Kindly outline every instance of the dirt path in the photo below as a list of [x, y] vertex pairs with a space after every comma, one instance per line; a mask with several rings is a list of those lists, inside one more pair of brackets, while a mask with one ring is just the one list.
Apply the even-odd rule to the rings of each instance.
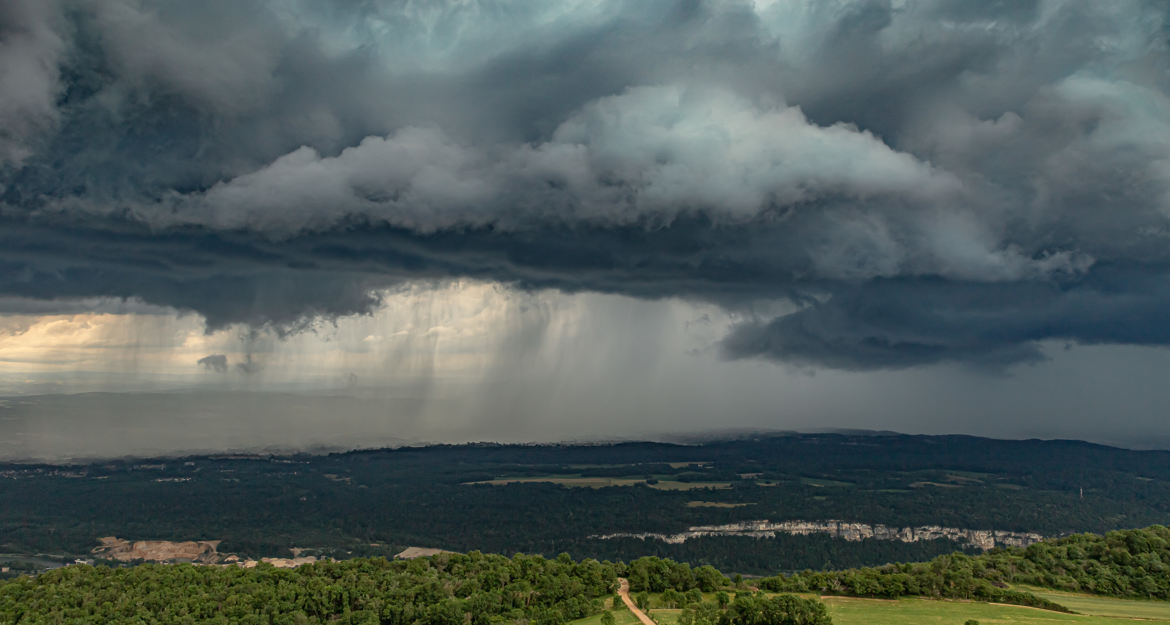
[[657, 625], [649, 616], [639, 609], [629, 595], [629, 584], [627, 579], [623, 578], [619, 578], [620, 585], [619, 594], [623, 602], [627, 607], [639, 620], [644, 625]]

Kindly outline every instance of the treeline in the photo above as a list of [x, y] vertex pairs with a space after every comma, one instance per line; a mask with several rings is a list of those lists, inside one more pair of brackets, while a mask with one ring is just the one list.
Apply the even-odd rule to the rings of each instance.
[[[1069, 612], [1065, 607], [1032, 594], [1007, 588], [1003, 580], [983, 577], [984, 556], [974, 557], [959, 553], [937, 557], [928, 563], [895, 564], [878, 567], [826, 572], [808, 571], [790, 576], [783, 575], [751, 581], [760, 590], [783, 593], [810, 593], [878, 598], [893, 598], [913, 596], [1005, 603]], [[732, 582], [710, 566], [693, 569], [686, 564], [652, 557], [643, 557], [618, 570], [629, 579], [631, 591], [662, 592], [662, 600], [671, 607], [685, 607], [714, 619], [713, 613], [686, 594], [697, 591], [708, 592], [729, 586]], [[745, 588], [746, 582], [737, 574], [734, 586], [741, 590]], [[701, 621], [695, 625], [710, 625], [716, 621]]]
[[813, 592], [822, 594], [888, 598], [907, 596], [920, 596], [1002, 602], [1056, 609], [1060, 607], [1030, 594], [1010, 589], [1008, 585], [1031, 585], [1061, 590], [1134, 598], [1170, 599], [1170, 530], [1161, 525], [1148, 528], [1110, 532], [1104, 535], [1081, 534], [1035, 544], [1022, 549], [995, 550], [975, 557], [959, 553], [941, 556], [924, 563], [898, 564], [830, 572], [808, 571], [788, 576], [780, 575], [758, 581], [759, 588], [776, 592]]
[[0, 582], [0, 624], [193, 623], [299, 625], [316, 623], [408, 625], [485, 625], [502, 622], [526, 622], [535, 625], [557, 625], [601, 611], [601, 600], [617, 589], [615, 566], [593, 560], [574, 562], [567, 555], [552, 559], [521, 555], [509, 557], [473, 553], [447, 554], [409, 561], [366, 559], [318, 563], [293, 569], [277, 569], [265, 564], [252, 569], [182, 565], [144, 565], [127, 568], [70, 566], [37, 576]]
[[[760, 593], [746, 592], [743, 578], [737, 575], [735, 581], [736, 592], [734, 602], [725, 590], [732, 586], [732, 581], [713, 567], [707, 565], [694, 568], [684, 563], [652, 557], [642, 557], [626, 565], [618, 564], [619, 570], [628, 580], [637, 604], [645, 610], [653, 604], [667, 608], [683, 608], [678, 621], [679, 625], [831, 625], [831, 620], [824, 604], [814, 599], [807, 599], [788, 594], [769, 598]], [[703, 593], [716, 593], [714, 602], [704, 601]], [[651, 600], [650, 592], [661, 593], [656, 603]]]
[[[1035, 544], [1026, 548], [996, 550], [977, 556], [956, 552], [926, 562], [891, 564], [885, 566], [828, 571], [809, 571], [754, 580], [753, 584], [764, 591], [784, 593], [810, 593], [877, 598], [913, 596], [1006, 603], [1068, 612], [1066, 607], [1011, 587], [1022, 585], [1123, 597], [1170, 600], [1170, 529], [1159, 525], [1143, 529], [1116, 531], [1103, 535], [1081, 534]], [[711, 566], [692, 568], [687, 564], [645, 556], [618, 570], [629, 578], [632, 591], [684, 593], [696, 589], [707, 593], [732, 583]]]
[[832, 621], [824, 604], [814, 599], [807, 599], [788, 594], [769, 598], [760, 594], [749, 593], [739, 595], [729, 605], [726, 601], [726, 595], [721, 595], [718, 601], [693, 604], [684, 609], [679, 616], [678, 625], [831, 625]]
[[1065, 607], [1027, 592], [1010, 589], [981, 576], [983, 563], [979, 558], [957, 553], [938, 557], [928, 563], [894, 564], [881, 567], [828, 572], [807, 572], [789, 576], [779, 576], [758, 581], [758, 588], [773, 592], [810, 592], [826, 595], [838, 595], [890, 599], [908, 596], [920, 596], [939, 599], [958, 599], [1012, 604], [1065, 612], [1070, 611]]
[[780, 535], [770, 538], [758, 538], [746, 536], [707, 536], [690, 539], [678, 545], [652, 539], [622, 538], [606, 540], [584, 540], [568, 543], [564, 549], [576, 556], [615, 561], [641, 556], [651, 556], [689, 563], [693, 566], [710, 565], [722, 571], [754, 575], [772, 575], [778, 572], [793, 572], [807, 569], [830, 570], [878, 565], [891, 562], [916, 562], [959, 551], [973, 554], [981, 551], [955, 541], [942, 539], [907, 543], [898, 541], [871, 539], [849, 541], [825, 535]]
[[710, 565], [693, 568], [685, 563], [653, 557], [642, 557], [624, 566], [619, 564], [620, 572], [628, 579], [631, 592], [652, 592], [659, 593], [669, 590], [683, 593], [696, 589], [701, 592], [713, 592], [728, 585], [731, 581], [719, 571]]

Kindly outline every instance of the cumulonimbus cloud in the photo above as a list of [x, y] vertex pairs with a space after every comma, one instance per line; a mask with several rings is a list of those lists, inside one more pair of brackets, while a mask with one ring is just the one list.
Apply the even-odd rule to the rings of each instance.
[[365, 312], [378, 304], [377, 290], [402, 282], [471, 276], [515, 285], [705, 299], [738, 310], [757, 300], [788, 299], [800, 310], [775, 319], [747, 319], [723, 344], [730, 357], [759, 357], [848, 369], [902, 367], [946, 361], [1009, 363], [1035, 359], [1037, 340], [1167, 344], [1159, 319], [1170, 313], [1170, 82], [1166, 32], [1170, 11], [1158, 2], [1073, 3], [1033, 0], [1004, 5], [923, 0], [570, 2], [537, 9], [509, 2], [335, 3], [211, 2], [188, 6], [123, 1], [53, 0], [2, 11], [0, 65], [5, 85], [0, 117], [9, 132], [0, 137], [0, 296], [47, 300], [115, 295], [200, 312], [213, 327], [236, 323], [294, 328], [308, 318]]

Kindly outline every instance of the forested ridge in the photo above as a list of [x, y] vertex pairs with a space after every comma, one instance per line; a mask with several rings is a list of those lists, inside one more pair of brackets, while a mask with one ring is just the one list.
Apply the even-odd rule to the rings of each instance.
[[[834, 519], [899, 527], [925, 525], [1034, 532], [1051, 535], [1144, 526], [1170, 519], [1170, 453], [1123, 450], [1072, 441], [1004, 441], [967, 437], [819, 434], [753, 437], [697, 444], [627, 443], [607, 445], [465, 445], [284, 456], [199, 456], [145, 460], [114, 460], [77, 465], [0, 465], [0, 554], [68, 554], [85, 557], [103, 535], [136, 540], [222, 540], [221, 551], [253, 557], [286, 555], [291, 547], [330, 557], [390, 556], [412, 544], [464, 552], [571, 554], [576, 558], [627, 560], [650, 554], [747, 574], [774, 574], [777, 570], [834, 569], [927, 559], [964, 547], [949, 540], [903, 543], [892, 541], [849, 542], [824, 536], [780, 536], [764, 542], [733, 537], [709, 537], [677, 544], [632, 539], [598, 540], [594, 535], [627, 532], [677, 533], [691, 526], [768, 519], [772, 521]], [[573, 487], [556, 479], [620, 479], [623, 486]], [[553, 482], [502, 483], [545, 477]]]

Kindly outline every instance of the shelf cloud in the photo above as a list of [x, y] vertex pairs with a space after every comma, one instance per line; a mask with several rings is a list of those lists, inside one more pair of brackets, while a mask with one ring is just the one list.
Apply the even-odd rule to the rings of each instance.
[[[1162, 2], [1130, 0], [1102, 3], [1031, 0], [974, 3], [951, 0], [686, 0], [526, 2], [221, 0], [193, 3], [117, 0], [12, 0], [0, 10], [0, 303], [5, 311], [71, 309], [86, 298], [118, 298], [200, 314], [211, 330], [238, 324], [295, 332], [315, 320], [372, 312], [388, 288], [469, 278], [529, 289], [691, 300], [720, 306], [738, 319], [722, 342], [722, 355], [847, 370], [897, 369], [950, 361], [997, 368], [1041, 358], [1041, 341], [1166, 346], [1170, 308], [1170, 9]], [[215, 372], [229, 368], [223, 355], [198, 361]]]

